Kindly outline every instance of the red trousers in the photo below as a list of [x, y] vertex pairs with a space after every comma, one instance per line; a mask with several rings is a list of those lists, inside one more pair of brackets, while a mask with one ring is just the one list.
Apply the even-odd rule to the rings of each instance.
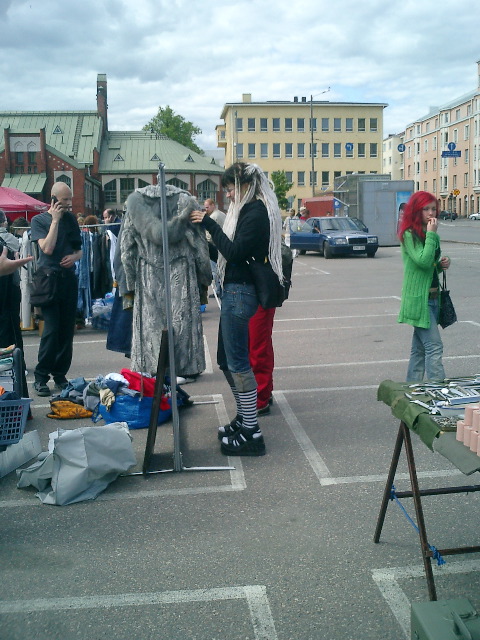
[[249, 356], [250, 362], [257, 384], [257, 408], [263, 408], [268, 405], [272, 393], [273, 385], [274, 353], [272, 339], [272, 334], [274, 318], [276, 309], [263, 309], [263, 307], [259, 306], [254, 316], [250, 319], [249, 326]]

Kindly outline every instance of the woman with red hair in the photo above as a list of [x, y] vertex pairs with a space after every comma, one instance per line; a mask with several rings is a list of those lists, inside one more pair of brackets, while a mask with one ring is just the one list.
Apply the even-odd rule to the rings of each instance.
[[407, 375], [407, 382], [417, 382], [423, 380], [425, 373], [428, 380], [443, 380], [445, 376], [442, 360], [443, 346], [438, 327], [439, 297], [439, 273], [450, 266], [450, 258], [441, 256], [440, 239], [437, 232], [438, 224], [438, 205], [434, 195], [425, 191], [420, 191], [412, 195], [405, 207], [399, 229], [404, 270], [401, 304], [398, 322], [412, 325], [414, 329], [410, 358]]

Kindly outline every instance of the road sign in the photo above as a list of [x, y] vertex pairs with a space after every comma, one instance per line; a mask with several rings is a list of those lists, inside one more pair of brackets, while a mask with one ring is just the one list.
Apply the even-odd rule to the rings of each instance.
[[456, 189], [453, 190], [453, 195], [456, 196], [460, 195], [460, 190]]
[[404, 152], [406, 148], [405, 146], [406, 145], [402, 143], [398, 145], [397, 150], [402, 153]]
[[448, 143], [447, 147], [449, 151], [454, 151], [456, 147], [456, 144], [453, 142], [449, 142], [451, 143]]
[[353, 151], [354, 146], [353, 143], [349, 143], [351, 142], [347, 143], [346, 142], [345, 147], [346, 151], [350, 152]]
[[444, 158], [448, 158], [450, 157], [457, 158], [461, 157], [461, 151], [443, 151], [441, 155]]

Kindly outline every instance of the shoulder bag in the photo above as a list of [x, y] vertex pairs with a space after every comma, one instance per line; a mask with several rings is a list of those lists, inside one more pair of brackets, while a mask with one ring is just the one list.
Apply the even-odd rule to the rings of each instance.
[[286, 298], [285, 292], [285, 288], [280, 282], [278, 277], [275, 273], [267, 257], [266, 256], [263, 262], [255, 260], [253, 257], [247, 261], [254, 284], [257, 297], [260, 305], [265, 309], [280, 307]]
[[443, 283], [440, 289], [440, 305], [438, 323], [444, 329], [457, 321], [457, 315], [453, 303], [451, 299], [449, 290], [447, 290], [445, 270], [443, 273]]
[[33, 276], [30, 297], [30, 303], [34, 306], [40, 307], [50, 305], [55, 301], [57, 292], [59, 271], [51, 267], [41, 266], [36, 271]]

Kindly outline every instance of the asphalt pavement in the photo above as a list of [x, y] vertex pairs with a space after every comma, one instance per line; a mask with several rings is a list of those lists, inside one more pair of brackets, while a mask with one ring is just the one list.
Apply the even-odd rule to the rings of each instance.
[[[373, 535], [398, 426], [388, 407], [375, 399], [380, 381], [405, 379], [412, 329], [396, 323], [402, 276], [400, 247], [381, 247], [373, 260], [359, 256], [329, 260], [312, 253], [295, 259], [290, 299], [276, 313], [274, 340], [276, 362], [274, 400], [270, 415], [260, 418], [268, 455], [260, 458], [225, 458], [220, 452], [215, 429], [234, 415], [234, 403], [214, 361], [219, 310], [211, 299], [203, 318], [208, 367], [198, 381], [185, 387], [198, 404], [180, 412], [182, 457], [185, 467], [234, 466], [233, 470], [172, 472], [120, 478], [94, 501], [59, 507], [42, 505], [32, 489], [17, 489], [15, 473], [0, 480], [2, 594], [0, 602], [0, 637], [4, 640], [186, 639], [191, 640], [402, 640], [409, 637], [409, 603], [428, 600], [417, 534], [396, 505], [389, 505], [380, 544], [373, 544]], [[478, 279], [480, 223], [467, 221], [440, 223], [443, 251], [453, 262], [447, 279], [460, 321], [443, 332], [446, 376], [480, 372]], [[479, 494], [431, 497], [423, 501], [430, 543], [439, 548], [478, 544]], [[69, 377], [93, 378], [129, 365], [123, 356], [105, 350], [105, 332], [83, 330], [75, 335], [74, 358]], [[478, 555], [450, 556], [436, 574], [438, 598], [467, 597], [480, 609], [480, 559]], [[476, 483], [476, 478], [463, 476], [446, 460], [416, 440], [414, 445], [421, 486], [439, 486]], [[35, 397], [29, 429], [38, 429], [44, 450], [51, 430], [89, 425], [89, 420], [56, 422], [47, 418], [48, 400]], [[154, 469], [171, 469], [173, 449], [171, 423], [158, 428]], [[35, 332], [25, 334], [25, 350], [30, 383], [40, 337]], [[146, 430], [131, 432], [140, 470], [145, 447]], [[407, 489], [406, 464], [402, 456], [397, 489]], [[403, 502], [412, 515], [414, 505]]]

